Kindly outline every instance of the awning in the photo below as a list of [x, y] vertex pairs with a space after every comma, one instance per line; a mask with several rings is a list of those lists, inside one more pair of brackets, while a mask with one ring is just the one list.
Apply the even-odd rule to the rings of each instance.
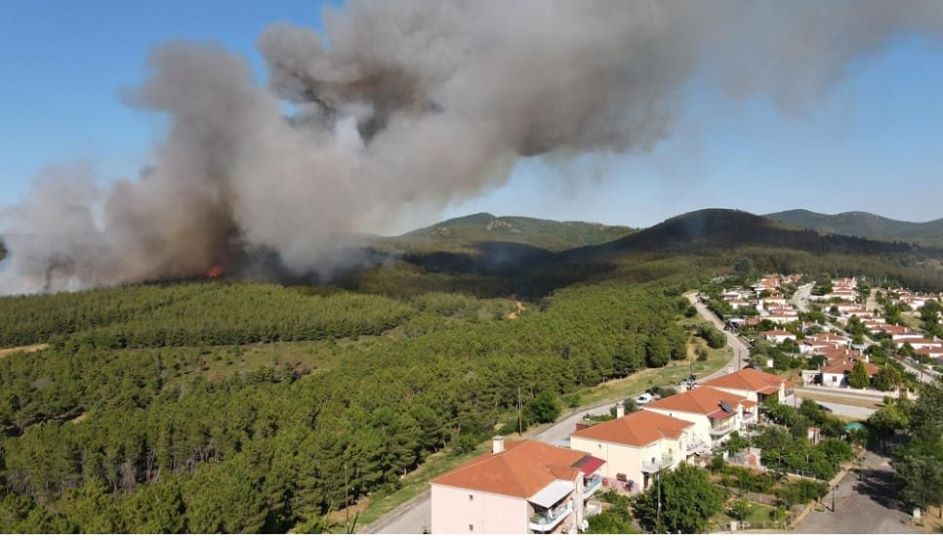
[[605, 462], [605, 461], [590, 455], [586, 455], [575, 463], [574, 466], [578, 467], [586, 476], [590, 475], [600, 468]]
[[543, 508], [551, 508], [574, 490], [574, 483], [560, 480], [555, 480], [527, 500]]
[[720, 409], [708, 414], [707, 417], [714, 419], [722, 419], [731, 417], [735, 415], [735, 412], [726, 412]]

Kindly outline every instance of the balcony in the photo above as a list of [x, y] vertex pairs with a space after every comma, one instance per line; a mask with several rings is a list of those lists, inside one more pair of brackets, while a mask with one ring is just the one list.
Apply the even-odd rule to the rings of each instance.
[[530, 520], [530, 529], [536, 532], [549, 532], [556, 528], [565, 519], [574, 512], [571, 500], [565, 503], [555, 508], [543, 510], [536, 510]]
[[722, 437], [728, 434], [736, 429], [736, 425], [732, 422], [722, 424], [712, 425], [710, 431], [710, 435], [717, 438]]
[[688, 455], [693, 454], [708, 452], [710, 448], [708, 444], [701, 440], [697, 440], [687, 443], [686, 450]]
[[662, 469], [666, 469], [672, 466], [674, 462], [673, 456], [669, 454], [664, 454], [661, 459], [651, 459], [643, 461], [641, 468], [641, 472], [651, 474], [656, 473]]
[[595, 475], [589, 478], [588, 478], [583, 488], [583, 498], [584, 500], [588, 499], [597, 492], [602, 483], [602, 477], [598, 475]]
[[747, 424], [755, 422], [757, 417], [756, 413], [744, 411], [743, 414], [743, 422]]

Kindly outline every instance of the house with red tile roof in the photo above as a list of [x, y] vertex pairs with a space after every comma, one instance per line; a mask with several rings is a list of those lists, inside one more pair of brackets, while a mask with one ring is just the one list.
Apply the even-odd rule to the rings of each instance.
[[694, 423], [695, 437], [706, 444], [714, 446], [727, 439], [732, 432], [741, 430], [747, 425], [757, 421], [757, 402], [733, 393], [702, 385], [694, 389], [654, 401], [644, 407], [644, 409]]
[[796, 341], [797, 339], [795, 334], [782, 330], [772, 330], [760, 333], [760, 337], [766, 340], [780, 345], [789, 339]]
[[696, 454], [708, 451], [709, 447], [696, 437], [693, 423], [682, 419], [644, 410], [625, 415], [620, 407], [615, 419], [577, 430], [570, 436], [570, 447], [575, 450], [587, 452], [605, 462], [600, 470], [606, 484], [635, 492], [647, 489], [659, 471], [673, 469]]
[[702, 383], [703, 386], [713, 387], [726, 392], [739, 395], [753, 402], [762, 403], [772, 395], [776, 395], [779, 402], [783, 402], [792, 391], [794, 387], [793, 383], [786, 379], [773, 374], [762, 372], [752, 368], [746, 368]]
[[602, 482], [598, 471], [605, 462], [587, 453], [559, 447], [533, 440], [523, 440], [506, 443], [502, 437], [494, 437], [492, 452], [478, 457], [436, 478], [431, 481], [431, 533], [493, 533], [516, 534], [539, 533], [575, 533], [583, 521], [586, 502]]

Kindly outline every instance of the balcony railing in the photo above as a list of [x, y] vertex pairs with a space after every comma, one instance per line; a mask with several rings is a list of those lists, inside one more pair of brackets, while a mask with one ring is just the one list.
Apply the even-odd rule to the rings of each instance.
[[731, 432], [736, 428], [735, 424], [731, 422], [732, 423], [721, 424], [711, 427], [710, 431], [710, 435], [714, 437], [721, 437], [726, 435]]
[[535, 511], [530, 520], [530, 529], [537, 532], [547, 532], [551, 531], [561, 523], [568, 516], [574, 512], [572, 502], [568, 501], [565, 505], [561, 505], [555, 508], [551, 509]]
[[671, 467], [674, 462], [673, 456], [669, 454], [665, 454], [659, 459], [643, 461], [641, 468], [642, 472], [650, 473], [654, 473], [667, 468]]
[[583, 492], [583, 496], [584, 500], [589, 498], [598, 490], [601, 485], [602, 481], [602, 477], [598, 475], [594, 475], [588, 479], [588, 480], [584, 485]]
[[695, 440], [687, 444], [686, 449], [687, 453], [690, 454], [706, 452], [710, 449], [709, 445], [705, 442], [701, 440]]

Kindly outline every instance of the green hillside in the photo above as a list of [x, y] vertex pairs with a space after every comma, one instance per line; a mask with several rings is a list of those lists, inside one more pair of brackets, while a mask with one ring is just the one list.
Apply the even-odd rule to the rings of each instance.
[[632, 233], [632, 228], [574, 221], [556, 221], [525, 217], [509, 216], [497, 217], [486, 212], [448, 220], [395, 237], [379, 240], [380, 245], [402, 250], [419, 252], [442, 251], [473, 251], [476, 244], [493, 242], [521, 244], [551, 251], [559, 251], [608, 242]]
[[770, 219], [803, 229], [808, 229], [824, 233], [846, 235], [885, 241], [897, 241], [937, 247], [943, 247], [943, 219], [920, 223], [895, 220], [865, 212], [847, 212], [833, 215], [817, 213], [801, 209], [797, 209], [765, 215]]

